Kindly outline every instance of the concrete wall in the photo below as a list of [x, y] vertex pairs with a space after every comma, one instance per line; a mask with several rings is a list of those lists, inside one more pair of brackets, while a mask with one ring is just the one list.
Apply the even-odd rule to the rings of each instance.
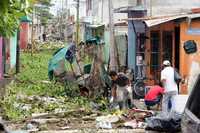
[[[91, 15], [93, 19], [95, 22], [96, 23], [103, 23], [107, 25], [109, 22], [109, 5], [108, 0], [93, 0], [92, 3], [92, 10], [88, 12], [91, 12]], [[118, 8], [122, 6], [128, 6], [128, 1], [126, 0], [113, 0], [113, 9]], [[120, 20], [120, 19], [124, 19], [127, 18], [127, 14], [121, 13], [115, 13], [113, 17], [114, 17], [114, 22], [116, 22]]]
[[[155, 16], [160, 16], [173, 14], [177, 14], [181, 13], [186, 12], [192, 8], [196, 8], [200, 7], [200, 1], [198, 0], [151, 0], [153, 2], [150, 4], [150, 0], [142, 0], [144, 1], [142, 2], [146, 5], [145, 6], [148, 10], [148, 15], [150, 15], [150, 12], [151, 6], [149, 5], [152, 5], [152, 15]], [[129, 0], [129, 6], [135, 6], [136, 4], [136, 0]]]
[[[128, 4], [128, 0], [113, 0], [113, 7], [114, 9], [118, 8], [122, 6], [123, 8], [123, 6], [127, 6]], [[114, 22], [116, 22], [122, 19], [126, 19], [128, 15], [125, 13], [114, 13]]]
[[17, 32], [15, 32], [14, 36], [10, 38], [10, 43], [11, 41], [10, 46], [11, 44], [10, 51], [10, 62], [11, 60], [10, 65], [12, 70], [16, 65], [16, 57], [17, 43]]
[[[171, 15], [175, 14], [179, 14], [184, 12], [188, 12], [191, 8], [195, 8], [200, 7], [200, 1], [198, 0], [156, 0], [152, 0], [152, 2], [150, 5], [150, 0], [143, 0], [144, 7], [147, 8], [148, 12], [148, 14], [149, 16], [151, 11], [152, 13], [152, 15], [155, 16]], [[107, 24], [109, 23], [109, 15], [108, 0], [92, 0], [92, 9], [91, 14], [95, 20], [95, 21], [100, 22]], [[114, 9], [121, 7], [132, 6], [136, 6], [136, 0], [112, 0]], [[115, 13], [114, 16], [114, 22], [117, 22], [118, 20], [127, 18], [127, 14], [125, 13]], [[103, 7], [102, 5], [103, 3]]]

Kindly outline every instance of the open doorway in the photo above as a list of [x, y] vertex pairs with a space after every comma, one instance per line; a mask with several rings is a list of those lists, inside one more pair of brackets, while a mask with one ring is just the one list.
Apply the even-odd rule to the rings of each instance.
[[175, 68], [179, 70], [180, 66], [179, 67], [180, 57], [180, 27], [175, 27], [175, 33], [174, 31], [175, 35]]
[[172, 59], [173, 55], [173, 32], [171, 31], [163, 31], [163, 32], [162, 36], [163, 35], [162, 39], [163, 37], [162, 42], [163, 40], [162, 53], [162, 60], [170, 60], [168, 61], [173, 62], [173, 57]]

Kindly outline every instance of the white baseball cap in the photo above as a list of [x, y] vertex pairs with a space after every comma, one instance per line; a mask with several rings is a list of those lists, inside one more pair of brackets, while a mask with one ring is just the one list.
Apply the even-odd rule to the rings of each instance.
[[168, 66], [171, 65], [170, 61], [168, 60], [164, 60], [163, 62], [163, 66], [164, 65]]

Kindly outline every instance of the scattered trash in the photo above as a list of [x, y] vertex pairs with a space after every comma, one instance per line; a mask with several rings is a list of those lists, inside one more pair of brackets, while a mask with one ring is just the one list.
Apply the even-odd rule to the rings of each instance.
[[145, 122], [138, 122], [138, 128], [143, 129], [145, 129], [147, 125]]
[[20, 108], [23, 110], [29, 111], [32, 107], [31, 104], [25, 104]]
[[61, 127], [61, 130], [71, 129], [70, 128], [69, 126], [64, 126], [66, 127]]
[[37, 131], [39, 130], [35, 124], [29, 123], [27, 124], [25, 129], [32, 132]]
[[39, 119], [33, 119], [29, 122], [33, 123], [37, 123], [39, 125], [47, 123], [56, 123], [60, 121], [61, 120], [57, 118], [53, 118], [45, 119], [46, 118], [42, 119], [38, 118]]
[[135, 120], [128, 121], [124, 123], [125, 128], [126, 127], [129, 127], [133, 129], [137, 129], [135, 128], [140, 129], [145, 129], [146, 125], [146, 123], [144, 122], [139, 121], [139, 122], [134, 119]]
[[181, 114], [180, 114], [176, 112], [170, 112], [169, 114], [163, 113], [159, 114], [156, 116], [151, 117], [146, 119], [147, 125], [146, 130], [162, 131], [163, 132], [167, 131], [168, 132], [179, 132], [181, 129]]
[[134, 129], [138, 127], [137, 121], [136, 120], [132, 120], [124, 123], [124, 126], [133, 128]]
[[9, 133], [30, 133], [28, 131], [22, 130], [18, 130], [14, 131], [9, 131]]
[[109, 108], [112, 109], [119, 110], [120, 109], [119, 104], [118, 104], [115, 102], [114, 102], [110, 104]]
[[41, 82], [46, 84], [50, 84], [52, 82], [45, 80], [41, 81]]
[[118, 116], [114, 115], [110, 115], [106, 116], [101, 116], [96, 118], [96, 127], [99, 128], [104, 128], [111, 129], [112, 127], [112, 123], [115, 123], [119, 121], [120, 120]]
[[133, 109], [129, 110], [129, 111], [127, 115], [128, 118], [134, 120], [132, 119], [136, 119], [138, 121], [144, 121], [146, 117], [154, 116], [152, 115], [155, 114], [151, 111], [138, 109]]
[[40, 125], [40, 124], [44, 124], [48, 121], [45, 119], [33, 119], [32, 118], [31, 123], [36, 123]]
[[115, 115], [109, 115], [105, 116], [101, 116], [96, 118], [96, 121], [107, 121], [113, 123], [118, 122], [119, 121], [119, 117]]
[[33, 112], [32, 117], [36, 118], [35, 117], [45, 116], [43, 115], [48, 115], [48, 113], [34, 113]]
[[100, 106], [97, 104], [93, 102], [90, 102], [90, 104], [91, 108], [95, 110], [99, 110]]
[[66, 112], [66, 110], [59, 108], [57, 108], [53, 111], [56, 113], [62, 113]]
[[90, 121], [91, 120], [92, 121], [96, 119], [90, 116], [86, 116], [82, 118], [84, 121]]

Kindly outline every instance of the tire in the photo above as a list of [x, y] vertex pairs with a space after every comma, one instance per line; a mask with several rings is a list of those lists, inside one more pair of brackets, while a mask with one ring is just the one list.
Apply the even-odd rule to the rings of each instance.
[[143, 81], [137, 81], [134, 85], [134, 91], [137, 96], [137, 97], [144, 98], [145, 94], [145, 85]]

